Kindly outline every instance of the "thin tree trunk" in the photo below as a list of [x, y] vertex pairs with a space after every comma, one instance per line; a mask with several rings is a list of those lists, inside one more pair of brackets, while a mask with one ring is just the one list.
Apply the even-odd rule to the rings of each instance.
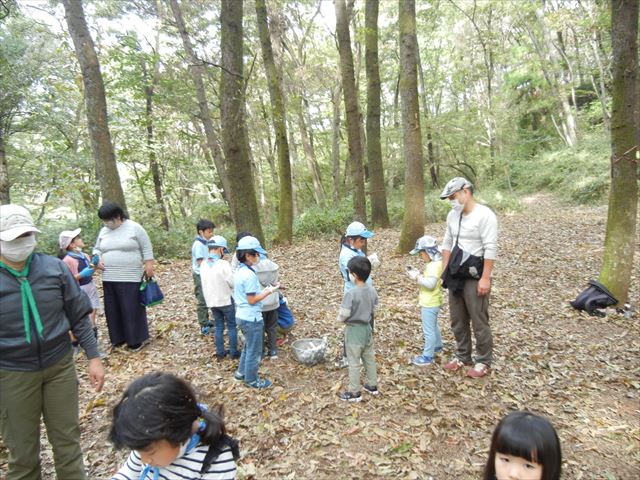
[[215, 155], [216, 143], [216, 138], [204, 84], [204, 73], [205, 67], [196, 55], [182, 15], [182, 12], [177, 0], [168, 0], [175, 20], [177, 28], [180, 34], [189, 65], [189, 69], [195, 87], [199, 110], [199, 115], [203, 125], [208, 146], [213, 153], [213, 157], [223, 190], [223, 195], [230, 209], [232, 217], [235, 219], [235, 214], [236, 208], [233, 204], [233, 196], [231, 192], [231, 184], [227, 172], [223, 157]]
[[402, 253], [406, 253], [415, 245], [415, 241], [424, 234], [425, 205], [424, 194], [424, 174], [417, 80], [417, 54], [415, 0], [399, 0], [400, 71], [401, 73], [400, 90], [402, 109], [403, 140], [405, 160], [405, 185], [404, 214], [398, 249]]
[[347, 7], [344, 0], [335, 0], [336, 20], [336, 29], [338, 40], [338, 47], [340, 59], [340, 67], [346, 116], [350, 163], [354, 187], [354, 208], [356, 220], [366, 222], [366, 206], [363, 159], [359, 112], [353, 60], [349, 27], [349, 19], [347, 15]]
[[6, 158], [6, 154], [4, 138], [4, 133], [2, 128], [0, 128], [0, 204], [10, 204], [10, 185], [11, 187], [9, 176], [7, 159]]
[[244, 113], [245, 107], [243, 67], [243, 2], [236, 0], [222, 0], [220, 17], [221, 29], [221, 37], [222, 65], [220, 95], [222, 130], [223, 143], [230, 187], [230, 196], [237, 231], [250, 231], [256, 237], [264, 241], [249, 153], [248, 139], [246, 135]]
[[310, 132], [305, 119], [305, 105], [302, 99], [299, 96], [298, 101], [298, 124], [307, 166], [312, 179], [314, 196], [315, 201], [318, 206], [325, 206], [325, 194], [320, 175], [319, 168], [317, 164], [315, 152]]
[[630, 283], [633, 272], [638, 199], [638, 157], [640, 142], [640, 101], [638, 89], [638, 27], [639, 7], [638, 0], [611, 0], [611, 8], [612, 70], [613, 74], [612, 91], [611, 142], [612, 149], [611, 164], [611, 182], [603, 264], [599, 280], [611, 291], [621, 305], [628, 301]]
[[77, 58], [81, 69], [84, 88], [87, 119], [89, 133], [94, 161], [104, 201], [111, 201], [118, 204], [127, 212], [125, 198], [120, 179], [108, 125], [107, 107], [103, 80], [101, 75], [99, 62], [85, 17], [81, 0], [63, 0], [66, 21], [73, 41]]
[[417, 68], [422, 100], [423, 115], [426, 124], [425, 127], [427, 138], [427, 160], [429, 167], [431, 182], [433, 188], [439, 188], [439, 182], [436, 164], [435, 152], [434, 151], [432, 130], [429, 121], [429, 111], [426, 90], [426, 86], [419, 48], [417, 44], [416, 46]]
[[332, 165], [333, 187], [333, 196], [332, 196], [334, 205], [338, 204], [342, 196], [341, 191], [340, 168], [340, 128], [341, 124], [340, 115], [340, 105], [341, 89], [340, 82], [337, 82], [336, 88], [332, 90], [332, 103], [333, 107], [332, 126], [332, 142], [331, 153]]
[[[162, 226], [165, 231], [169, 231], [169, 223], [168, 214], [162, 191], [162, 185], [159, 166], [157, 161], [155, 148], [153, 118], [153, 101], [154, 93], [159, 77], [159, 61], [156, 57], [153, 71], [151, 79], [149, 76], [145, 60], [141, 56], [141, 67], [143, 74], [145, 102], [145, 118], [147, 138], [146, 137], [150, 169], [152, 174], [156, 206], [160, 213]], [[156, 52], [158, 51], [159, 41], [159, 28], [156, 34]]]
[[378, 53], [378, 20], [379, 0], [367, 0], [365, 7], [365, 60], [367, 76], [367, 115], [366, 120], [367, 144], [367, 158], [369, 167], [370, 183], [370, 192], [372, 215], [372, 224], [376, 226], [389, 227], [389, 219], [388, 215], [380, 134], [380, 102], [381, 92]]

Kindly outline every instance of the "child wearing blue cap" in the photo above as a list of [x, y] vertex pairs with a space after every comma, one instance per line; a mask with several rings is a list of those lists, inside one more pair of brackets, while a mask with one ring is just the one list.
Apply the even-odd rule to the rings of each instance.
[[[233, 358], [239, 358], [240, 354], [238, 350], [237, 333], [235, 314], [235, 308], [232, 295], [234, 285], [233, 274], [230, 263], [224, 259], [224, 255], [229, 253], [226, 240], [223, 236], [215, 235], [207, 242], [208, 250], [208, 257], [200, 265], [200, 275], [203, 293], [207, 307], [211, 309], [214, 322], [216, 357], [220, 360], [229, 355]], [[229, 340], [229, 350], [225, 350], [224, 334], [225, 324], [227, 328]]]
[[[341, 247], [339, 259], [339, 268], [344, 284], [344, 288], [343, 293], [345, 294], [356, 285], [351, 281], [347, 267], [348, 262], [353, 258], [357, 256], [367, 257], [362, 248], [365, 248], [368, 239], [374, 236], [374, 233], [368, 230], [361, 222], [355, 221], [348, 226], [341, 240]], [[343, 343], [343, 357], [335, 365], [340, 368], [345, 368], [347, 365], [346, 351]], [[379, 262], [377, 254], [373, 254], [369, 259], [373, 267], [377, 266]], [[366, 280], [367, 286], [372, 286], [372, 280], [370, 275]], [[373, 318], [372, 320], [372, 328], [373, 326]]]
[[266, 255], [266, 251], [261, 246], [257, 238], [249, 235], [240, 239], [237, 244], [236, 255], [240, 265], [234, 274], [234, 292], [233, 296], [236, 306], [236, 317], [238, 325], [245, 337], [245, 343], [234, 378], [239, 381], [244, 381], [247, 386], [259, 389], [264, 389], [273, 385], [270, 380], [258, 377], [258, 370], [262, 354], [264, 323], [262, 315], [262, 300], [266, 298], [279, 288], [279, 284], [270, 285], [262, 290], [257, 276], [253, 266], [260, 262], [260, 254]]
[[442, 256], [436, 240], [429, 236], [423, 236], [416, 241], [415, 247], [409, 254], [418, 255], [427, 264], [422, 274], [415, 267], [407, 266], [407, 273], [408, 277], [419, 285], [419, 304], [421, 308], [421, 315], [424, 340], [423, 354], [413, 358], [412, 363], [419, 366], [427, 366], [434, 363], [434, 354], [443, 350], [441, 334], [438, 324], [438, 316], [443, 300], [442, 282], [441, 277], [443, 270]]
[[196, 225], [197, 235], [194, 240], [191, 251], [192, 255], [192, 275], [194, 283], [194, 292], [197, 302], [197, 311], [198, 321], [203, 335], [207, 335], [210, 333], [211, 323], [209, 318], [209, 314], [202, 290], [202, 286], [200, 274], [200, 265], [208, 256], [207, 241], [212, 237], [215, 226], [212, 221], [205, 219], [200, 219]]

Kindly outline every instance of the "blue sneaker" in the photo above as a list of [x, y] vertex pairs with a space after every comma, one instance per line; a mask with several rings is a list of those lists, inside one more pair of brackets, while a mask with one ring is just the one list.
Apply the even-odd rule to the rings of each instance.
[[423, 356], [425, 355], [419, 355], [421, 356], [417, 356], [412, 359], [412, 364], [419, 366], [427, 366], [433, 364], [433, 357]]
[[258, 379], [252, 382], [250, 382], [246, 383], [247, 386], [252, 388], [259, 389], [266, 389], [272, 386], [272, 381], [265, 379], [258, 378]]
[[244, 375], [237, 371], [234, 374], [234, 380], [239, 381], [244, 381]]

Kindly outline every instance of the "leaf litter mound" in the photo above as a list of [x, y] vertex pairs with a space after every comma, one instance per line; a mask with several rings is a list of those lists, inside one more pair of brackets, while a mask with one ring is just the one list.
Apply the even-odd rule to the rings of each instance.
[[[367, 394], [359, 404], [342, 403], [336, 395], [345, 388], [347, 371], [333, 366], [340, 352], [342, 328], [335, 319], [342, 296], [342, 283], [337, 267], [338, 239], [323, 239], [270, 250], [270, 257], [280, 265], [281, 281], [297, 322], [288, 342], [280, 350], [277, 361], [263, 361], [259, 372], [274, 381], [274, 388], [259, 393], [233, 381], [235, 360], [215, 361], [213, 338], [201, 336], [197, 325], [189, 261], [175, 261], [158, 264], [156, 276], [166, 295], [165, 303], [148, 310], [152, 342], [138, 353], [114, 350], [105, 361], [107, 377], [103, 393], [96, 394], [89, 388], [84, 357], [77, 360], [80, 379], [82, 444], [90, 478], [108, 478], [122, 463], [129, 452], [115, 451], [107, 441], [111, 409], [130, 380], [153, 370], [163, 370], [185, 377], [195, 386], [205, 403], [225, 405], [227, 427], [241, 441], [240, 479], [332, 479], [337, 478], [478, 479], [487, 457], [491, 433], [500, 418], [513, 409], [527, 409], [550, 418], [558, 432], [563, 448], [563, 479], [640, 479], [640, 330], [638, 313], [626, 317], [610, 308], [603, 319], [574, 311], [568, 304], [600, 271], [607, 209], [600, 207], [568, 207], [545, 195], [524, 198], [524, 212], [500, 215], [500, 250], [495, 269], [490, 313], [494, 339], [493, 373], [480, 380], [465, 378], [463, 373], [445, 373], [440, 366], [414, 367], [409, 360], [421, 351], [422, 337], [416, 287], [403, 275], [407, 264], [419, 266], [419, 259], [394, 253], [400, 233], [395, 229], [379, 230], [369, 244], [369, 252], [377, 252], [383, 263], [373, 274], [382, 304], [376, 314], [375, 345], [381, 394], [375, 398]], [[327, 361], [309, 368], [296, 362], [290, 342], [297, 338], [328, 336]], [[453, 355], [455, 347], [445, 304], [438, 320], [446, 347], [441, 362]], [[637, 253], [630, 299], [638, 308], [640, 254]], [[45, 478], [54, 478], [50, 449], [43, 440]], [[445, 224], [427, 224], [426, 232], [441, 241]], [[101, 345], [108, 347], [105, 321], [101, 318]]]

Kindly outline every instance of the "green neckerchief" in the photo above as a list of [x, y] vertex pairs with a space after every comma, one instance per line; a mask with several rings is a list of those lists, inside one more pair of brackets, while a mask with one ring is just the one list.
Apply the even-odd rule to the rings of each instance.
[[42, 340], [43, 336], [43, 327], [30, 284], [28, 278], [30, 264], [33, 258], [33, 254], [31, 254], [28, 259], [23, 270], [20, 272], [12, 268], [0, 261], [0, 267], [4, 268], [11, 274], [18, 279], [20, 283], [20, 287], [25, 335], [26, 342], [31, 344], [31, 324], [29, 320], [29, 310], [31, 310], [38, 335]]

